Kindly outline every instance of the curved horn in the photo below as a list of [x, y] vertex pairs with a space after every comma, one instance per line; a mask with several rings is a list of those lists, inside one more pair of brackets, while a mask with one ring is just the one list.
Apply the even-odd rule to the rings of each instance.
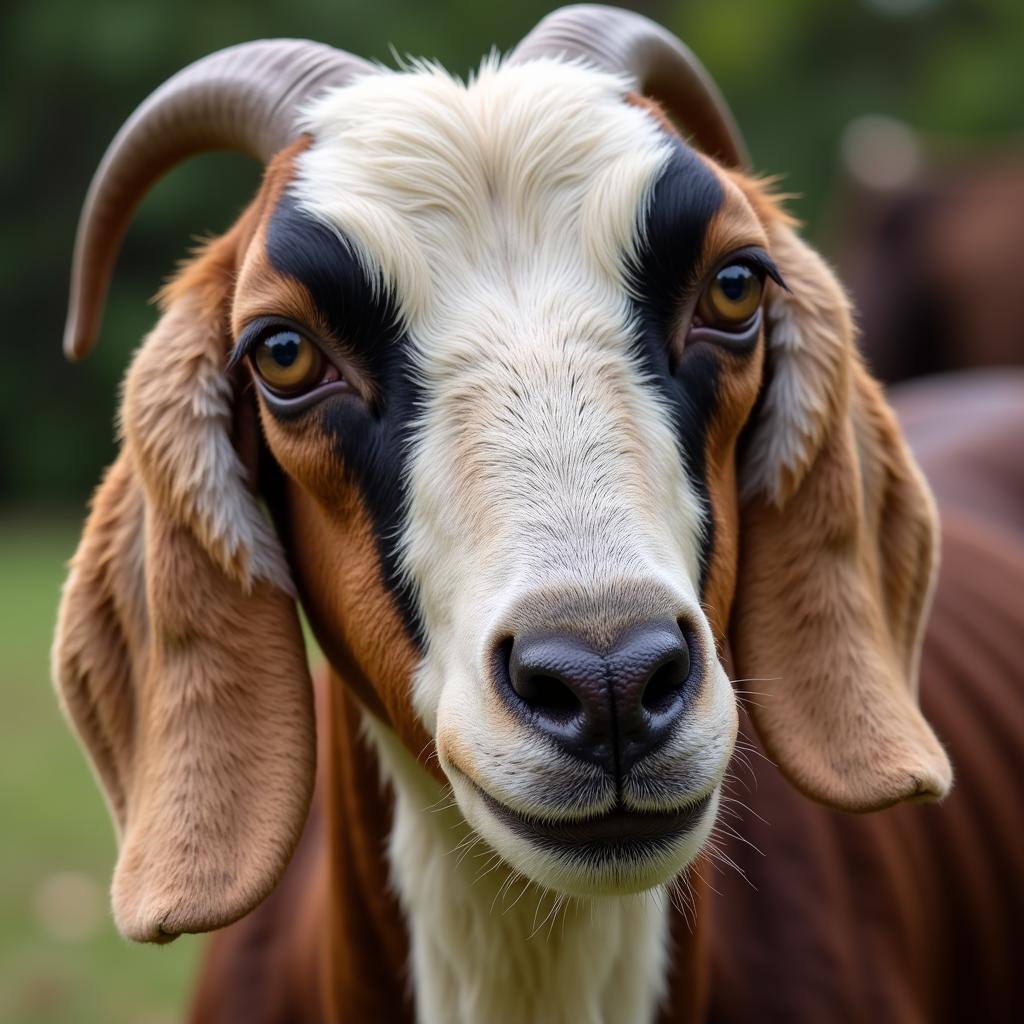
[[219, 51], [186, 67], [164, 83], [137, 108], [110, 144], [93, 178], [79, 219], [73, 259], [69, 308], [64, 337], [64, 354], [76, 360], [88, 354], [97, 336], [113, 266], [132, 213], [146, 192], [165, 172], [188, 157], [214, 149], [238, 150], [265, 162], [298, 134], [297, 114], [304, 102], [324, 89], [348, 83], [356, 75], [376, 70], [372, 64], [332, 47], [304, 40], [268, 40], [245, 43]]
[[558, 9], [540, 21], [515, 49], [510, 60], [517, 63], [544, 57], [565, 56], [584, 59], [601, 70], [632, 76], [641, 92], [654, 97], [691, 133], [700, 150], [732, 167], [748, 167], [749, 155], [734, 118], [718, 88], [697, 58], [677, 37], [644, 16], [616, 8], [589, 4], [581, 4]]

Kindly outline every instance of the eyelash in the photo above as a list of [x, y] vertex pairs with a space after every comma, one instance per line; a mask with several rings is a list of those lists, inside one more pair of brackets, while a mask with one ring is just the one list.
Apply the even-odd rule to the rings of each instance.
[[[760, 328], [764, 296], [765, 279], [769, 278], [781, 287], [787, 287], [776, 265], [764, 250], [757, 247], [748, 247], [734, 251], [718, 261], [713, 270], [704, 278], [696, 295], [687, 334], [687, 341], [706, 339], [743, 347], [755, 339]], [[720, 283], [721, 274], [733, 268], [742, 268], [758, 281], [759, 290], [755, 306], [747, 317], [732, 321], [721, 308], [715, 309], [714, 287], [719, 284], [721, 294], [717, 297], [727, 305], [730, 298]]]
[[318, 344], [311, 331], [301, 324], [284, 317], [266, 316], [252, 321], [246, 325], [240, 334], [226, 364], [227, 370], [232, 370], [251, 354], [255, 348], [273, 334], [283, 331], [294, 331], [312, 342], [326, 355], [322, 346]]
[[[314, 333], [298, 323], [282, 317], [262, 317], [248, 324], [241, 334], [228, 360], [228, 369], [248, 358], [255, 385], [265, 401], [279, 414], [285, 416], [302, 412], [332, 394], [358, 394], [349, 377], [330, 353], [330, 348], [322, 343]], [[260, 366], [261, 347], [278, 335], [291, 335], [299, 340], [299, 347], [292, 361]], [[305, 379], [301, 372], [294, 381], [274, 380], [274, 375], [279, 369], [286, 375], [293, 365], [308, 361], [310, 357], [315, 361], [308, 366]], [[294, 385], [295, 389], [290, 393], [288, 389]]]
[[779, 269], [768, 253], [758, 246], [747, 246], [730, 253], [716, 264], [715, 268], [710, 277], [725, 267], [736, 263], [745, 264], [754, 268], [773, 281], [780, 287], [787, 291], [789, 290]]

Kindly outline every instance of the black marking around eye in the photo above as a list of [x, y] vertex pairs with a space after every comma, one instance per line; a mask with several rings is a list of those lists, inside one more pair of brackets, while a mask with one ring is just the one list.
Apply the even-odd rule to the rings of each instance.
[[406, 505], [404, 484], [411, 423], [421, 399], [414, 379], [409, 372], [409, 341], [402, 329], [393, 296], [381, 280], [373, 280], [349, 243], [338, 233], [301, 210], [292, 198], [284, 197], [272, 216], [267, 231], [266, 254], [274, 269], [301, 282], [336, 336], [353, 349], [372, 381], [378, 397], [372, 408], [357, 399], [341, 398], [325, 401], [317, 408], [323, 430], [332, 438], [342, 471], [352, 474], [371, 518], [385, 585], [395, 598], [411, 638], [422, 648], [424, 636], [416, 598], [400, 571], [397, 544], [405, 529]]
[[396, 305], [390, 291], [379, 277], [374, 279], [360, 261], [354, 249], [342, 235], [300, 209], [293, 198], [284, 196], [269, 221], [266, 244], [268, 258], [275, 269], [294, 278], [304, 285], [310, 296], [340, 340], [354, 347], [372, 375], [387, 360], [389, 352], [401, 334]]
[[[673, 413], [675, 431], [687, 458], [686, 470], [694, 490], [707, 508], [709, 500], [706, 460], [706, 443], [717, 402], [719, 362], [711, 347], [694, 347], [674, 368], [670, 363], [671, 339], [680, 306], [693, 282], [693, 273], [701, 259], [707, 227], [725, 199], [717, 177], [692, 150], [679, 142], [653, 187], [641, 236], [641, 244], [631, 271], [638, 325], [636, 341], [644, 367], [659, 386]], [[709, 515], [700, 553], [700, 591], [704, 593], [715, 541], [713, 520]]]

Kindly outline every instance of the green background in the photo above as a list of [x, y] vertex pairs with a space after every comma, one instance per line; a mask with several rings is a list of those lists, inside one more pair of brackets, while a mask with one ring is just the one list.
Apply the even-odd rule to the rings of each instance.
[[[210, 155], [179, 169], [158, 185], [139, 210], [120, 259], [99, 348], [85, 363], [71, 367], [59, 356], [70, 254], [80, 202], [105, 146], [137, 103], [182, 65], [221, 46], [264, 36], [310, 37], [393, 64], [392, 52], [436, 58], [459, 75], [467, 73], [492, 46], [508, 50], [551, 6], [547, 4], [432, 3], [394, 0], [177, 0], [44, 0], [5, 4], [0, 19], [2, 238], [0, 392], [0, 1021], [157, 1023], [179, 1019], [202, 939], [186, 938], [168, 947], [130, 947], [115, 935], [105, 900], [115, 850], [105, 809], [81, 755], [60, 718], [48, 679], [48, 647], [64, 563], [73, 549], [88, 494], [114, 453], [113, 422], [118, 382], [132, 348], [155, 318], [149, 299], [195, 238], [227, 228], [255, 187], [260, 170], [241, 156]], [[840, 141], [852, 120], [866, 114], [887, 114], [911, 127], [929, 161], [942, 162], [1020, 146], [1024, 92], [1024, 3], [1015, 0], [690, 0], [632, 5], [676, 31], [702, 58], [734, 108], [760, 171], [784, 175], [783, 188], [801, 195], [791, 205], [824, 251], [840, 257], [836, 225], [851, 188]]]

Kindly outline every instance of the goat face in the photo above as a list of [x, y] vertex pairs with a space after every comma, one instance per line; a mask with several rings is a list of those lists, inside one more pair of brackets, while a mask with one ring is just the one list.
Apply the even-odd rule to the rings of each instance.
[[[263, 248], [240, 279], [234, 312], [235, 333], [249, 351], [324, 329], [317, 360], [333, 372], [310, 376], [282, 402], [272, 355], [251, 360], [269, 446], [290, 479], [288, 528], [302, 596], [323, 646], [336, 659], [339, 637], [380, 632], [374, 602], [359, 616], [357, 594], [338, 591], [367, 584], [341, 568], [369, 534], [417, 648], [409, 708], [436, 742], [437, 756], [467, 818], [512, 864], [543, 883], [578, 892], [648, 886], [678, 871], [706, 838], [737, 726], [732, 691], [716, 653], [734, 581], [737, 518], [732, 453], [760, 381], [759, 315], [749, 309], [734, 332], [697, 327], [693, 309], [722, 266], [740, 266], [755, 290], [767, 259], [765, 231], [742, 194], [641, 107], [623, 102], [621, 82], [576, 67], [486, 68], [469, 88], [432, 72], [366, 80], [310, 112], [313, 146], [296, 155], [289, 190], [270, 216]], [[376, 688], [410, 688], [367, 665]]]
[[[452, 789], [464, 817], [513, 868], [547, 887], [578, 894], [640, 890], [668, 880], [694, 857], [709, 835], [736, 733], [735, 699], [720, 660], [728, 634], [740, 673], [767, 677], [754, 719], [771, 754], [806, 793], [856, 810], [945, 791], [949, 765], [913, 701], [916, 648], [933, 569], [934, 520], [927, 494], [877, 389], [858, 364], [843, 292], [760, 186], [696, 153], [617, 76], [546, 59], [513, 67], [489, 62], [466, 87], [433, 69], [367, 76], [307, 109], [305, 138], [277, 157], [252, 208], [165, 292], [166, 314], [133, 363], [125, 393], [125, 451], [100, 493], [64, 597], [55, 664], [67, 705], [95, 759], [123, 833], [114, 897], [122, 930], [140, 939], [217, 926], [248, 910], [278, 877], [308, 805], [312, 736], [308, 689], [280, 551], [242, 484], [227, 432], [251, 474], [260, 460], [245, 441], [252, 393], [275, 469], [261, 478], [305, 608], [324, 653], [372, 713]], [[131, 721], [100, 706], [119, 693], [139, 708]], [[221, 366], [233, 348], [233, 406]], [[145, 519], [145, 542], [126, 544], [132, 526]]]

